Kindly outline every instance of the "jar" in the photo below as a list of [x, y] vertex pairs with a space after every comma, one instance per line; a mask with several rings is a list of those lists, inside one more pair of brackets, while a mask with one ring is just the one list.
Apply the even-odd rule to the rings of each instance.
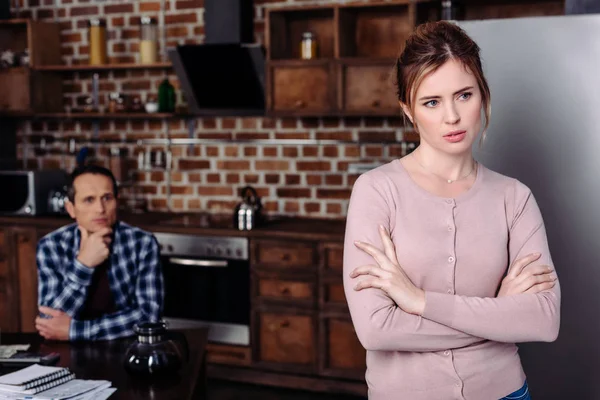
[[89, 61], [90, 65], [101, 65], [107, 63], [107, 44], [106, 25], [106, 21], [101, 19], [92, 19], [88, 21], [89, 31], [89, 35], [88, 39], [89, 43]]
[[150, 64], [158, 62], [158, 29], [156, 20], [154, 18], [146, 17], [141, 17], [140, 22], [140, 46], [139, 44], [140, 60], [140, 64]]
[[175, 111], [175, 103], [176, 101], [175, 90], [172, 84], [165, 78], [159, 86], [158, 91], [158, 104], [159, 112], [164, 113], [171, 113]]
[[300, 53], [301, 59], [308, 60], [315, 59], [317, 56], [317, 43], [315, 34], [311, 32], [303, 32], [302, 39], [300, 49]]

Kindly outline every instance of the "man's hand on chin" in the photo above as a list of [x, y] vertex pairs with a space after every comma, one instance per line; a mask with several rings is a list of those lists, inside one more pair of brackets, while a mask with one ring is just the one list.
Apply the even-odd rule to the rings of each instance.
[[60, 340], [64, 341], [69, 340], [69, 331], [72, 318], [67, 314], [62, 311], [53, 309], [48, 307], [40, 306], [39, 311], [44, 314], [49, 316], [52, 318], [46, 318], [36, 317], [35, 324], [36, 328], [40, 335], [46, 339], [51, 340]]

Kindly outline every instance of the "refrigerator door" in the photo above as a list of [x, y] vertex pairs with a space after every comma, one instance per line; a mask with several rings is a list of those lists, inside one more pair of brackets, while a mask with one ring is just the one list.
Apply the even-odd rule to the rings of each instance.
[[491, 88], [492, 102], [491, 125], [482, 149], [475, 145], [476, 158], [489, 168], [520, 180], [532, 189], [544, 217], [552, 256], [561, 282], [562, 296], [561, 331], [556, 343], [528, 343], [518, 346], [534, 399], [600, 399], [600, 385], [595, 383], [600, 375], [600, 214], [597, 207], [600, 199], [600, 62], [600, 15], [571, 16], [464, 22], [459, 23], [481, 47], [485, 72]]

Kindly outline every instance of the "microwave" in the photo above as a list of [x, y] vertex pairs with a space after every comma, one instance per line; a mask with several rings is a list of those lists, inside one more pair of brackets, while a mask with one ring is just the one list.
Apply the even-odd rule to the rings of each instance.
[[68, 176], [65, 171], [59, 170], [40, 170], [38, 171], [0, 171], [0, 190], [5, 194], [0, 196], [0, 214], [7, 215], [41, 215], [53, 213], [50, 206], [50, 198], [56, 190], [61, 190], [68, 184]]

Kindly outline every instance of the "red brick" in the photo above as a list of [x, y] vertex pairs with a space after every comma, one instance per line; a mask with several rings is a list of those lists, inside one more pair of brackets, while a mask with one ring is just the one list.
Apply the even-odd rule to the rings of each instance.
[[139, 30], [137, 29], [123, 29], [119, 32], [121, 33], [121, 38], [124, 39], [139, 39]]
[[72, 7], [70, 10], [70, 16], [81, 16], [96, 15], [100, 12], [97, 6], [85, 6], [83, 7]]
[[204, 7], [204, 0], [178, 0], [176, 3], [175, 8], [179, 10], [184, 9], [195, 9]]
[[291, 175], [289, 174], [285, 176], [285, 184], [288, 185], [296, 185], [300, 184], [300, 175]]
[[241, 121], [242, 129], [257, 129], [258, 127], [258, 122], [256, 118], [242, 118]]
[[282, 198], [306, 198], [310, 197], [310, 193], [311, 193], [310, 189], [306, 188], [278, 188], [277, 191], [277, 197]]
[[157, 194], [158, 192], [157, 188], [158, 189], [156, 185], [138, 185], [138, 188], [142, 190], [140, 191], [144, 194]]
[[326, 185], [329, 185], [338, 186], [343, 184], [343, 175], [339, 175], [338, 174], [334, 175], [329, 175], [325, 176], [325, 181]]
[[360, 147], [358, 146], [345, 146], [344, 149], [344, 156], [347, 157], [360, 157]]
[[298, 156], [298, 149], [294, 147], [284, 147], [283, 150], [283, 156], [286, 157], [294, 158]]
[[210, 169], [210, 165], [209, 161], [203, 160], [198, 160], [180, 159], [179, 162], [179, 169], [182, 170], [206, 169]]
[[121, 43], [114, 43], [112, 44], [112, 48], [113, 52], [119, 53], [128, 51], [127, 50], [127, 47], [125, 43], [119, 42]]
[[255, 147], [245, 147], [244, 150], [244, 156], [256, 156], [257, 154], [257, 148]]
[[217, 123], [215, 118], [204, 118], [198, 121], [201, 122], [202, 122], [202, 127], [205, 129], [216, 129], [217, 127]]
[[[152, 2], [144, 3], [146, 2], [142, 2], [139, 4], [139, 8], [140, 12], [160, 11], [160, 2]], [[168, 7], [170, 2], [167, 2]]]
[[359, 117], [346, 117], [348, 118], [344, 118], [344, 123], [346, 127], [360, 127], [361, 125], [361, 118]]
[[247, 132], [238, 132], [240, 133], [236, 133], [236, 139], [241, 140], [254, 140], [269, 139], [269, 134], [267, 133]]
[[189, 13], [185, 14], [165, 15], [165, 24], [167, 25], [181, 23], [196, 23], [197, 21], [197, 15], [194, 13]]
[[328, 203], [326, 208], [326, 212], [329, 214], [341, 214], [342, 212], [342, 208], [340, 204]]
[[419, 143], [420, 141], [420, 135], [417, 133], [413, 131], [406, 131], [408, 132], [404, 132], [402, 136], [404, 142], [412, 142]]
[[306, 128], [317, 128], [319, 125], [319, 119], [317, 118], [304, 118], [300, 121], [302, 122], [302, 126]]
[[268, 212], [272, 212], [274, 213], [279, 212], [279, 206], [278, 202], [272, 201], [267, 201], [263, 203], [263, 210], [267, 211]]
[[277, 147], [263, 147], [263, 149], [262, 153], [264, 157], [277, 157]]
[[237, 200], [233, 201], [213, 200], [209, 200], [206, 207], [208, 210], [219, 213], [230, 213], [232, 209], [233, 210], [237, 203]]
[[338, 157], [338, 147], [336, 146], [325, 146], [323, 149], [323, 156], [326, 157]]
[[317, 185], [321, 185], [322, 183], [322, 177], [319, 175], [307, 175], [306, 178], [306, 183], [311, 186]]
[[340, 126], [341, 125], [341, 121], [340, 118], [332, 117], [324, 117], [323, 119], [322, 117], [323, 126], [326, 128], [336, 128]]
[[179, 198], [175, 198], [171, 200], [171, 209], [175, 211], [183, 211], [184, 209], [184, 199]]
[[380, 117], [367, 117], [363, 120], [365, 121], [365, 126], [368, 127], [383, 127], [384, 125], [384, 119]]
[[188, 180], [191, 184], [192, 183], [202, 182], [202, 178], [201, 174], [197, 173], [189, 173], [188, 176]]
[[340, 199], [348, 199], [350, 198], [351, 190], [347, 189], [317, 189], [317, 198]]
[[266, 174], [265, 177], [265, 183], [268, 184], [278, 184], [280, 180], [280, 176], [277, 174]]
[[152, 199], [150, 205], [151, 203], [151, 208], [155, 210], [162, 210], [167, 208], [167, 203], [165, 199]]
[[396, 142], [396, 135], [395, 131], [363, 131], [359, 133], [359, 142]]
[[198, 195], [213, 196], [233, 196], [233, 188], [229, 186], [198, 186]]
[[234, 129], [236, 128], [237, 120], [234, 118], [222, 118], [221, 121], [221, 127], [224, 129]]
[[297, 128], [298, 124], [298, 120], [295, 118], [282, 118], [281, 120], [281, 124], [282, 128], [286, 129], [289, 128]]
[[194, 193], [193, 187], [188, 185], [184, 186], [181, 186], [171, 185], [171, 194], [176, 195], [193, 195]]
[[263, 118], [262, 121], [262, 128], [265, 129], [272, 129], [276, 128], [276, 120], [272, 118]]
[[245, 174], [244, 177], [244, 182], [247, 183], [258, 183], [259, 177], [258, 175], [252, 174]]
[[183, 174], [180, 172], [171, 172], [171, 178], [172, 182], [182, 182], [183, 180]]
[[134, 11], [134, 9], [133, 4], [129, 4], [126, 3], [124, 4], [104, 5], [104, 12], [107, 14], [126, 13], [130, 13]]
[[319, 140], [330, 140], [351, 141], [352, 139], [352, 133], [349, 131], [340, 131], [338, 132], [317, 132], [316, 137]]
[[240, 176], [237, 174], [227, 174], [226, 177], [226, 183], [232, 184], [241, 182], [240, 181]]
[[304, 157], [314, 157], [318, 156], [318, 147], [314, 146], [306, 146], [302, 148], [302, 152]]
[[383, 153], [383, 148], [380, 146], [375, 147], [373, 146], [366, 146], [365, 149], [365, 153], [367, 157], [382, 157]]
[[305, 212], [310, 213], [316, 213], [320, 212], [321, 208], [321, 207], [320, 203], [306, 202], [304, 205]]
[[[214, 146], [210, 146], [206, 147], [206, 155], [210, 157], [215, 157], [219, 155], [219, 148]], [[199, 150], [201, 149], [199, 148], [198, 148]]]
[[206, 181], [209, 183], [221, 183], [221, 178], [219, 174], [217, 173], [213, 173], [211, 174], [207, 174], [206, 177]]
[[205, 34], [205, 30], [204, 26], [200, 25], [194, 27], [194, 35], [196, 36], [200, 36]]
[[294, 132], [292, 133], [276, 133], [275, 138], [278, 139], [286, 139], [303, 140], [310, 139], [310, 134], [307, 132]]
[[290, 213], [298, 213], [300, 208], [298, 202], [286, 201], [285, 204], [284, 211]]
[[112, 17], [110, 21], [111, 21], [111, 25], [114, 27], [121, 27], [125, 25], [125, 21], [124, 17]]
[[255, 161], [255, 169], [259, 171], [285, 171], [289, 170], [289, 161]]
[[167, 36], [168, 38], [179, 37], [184, 37], [184, 38], [188, 36], [188, 30], [187, 26], [171, 26], [166, 29]]
[[76, 33], [62, 34], [60, 37], [61, 43], [78, 43], [82, 41], [82, 38], [81, 33], [75, 32]]
[[200, 199], [194, 198], [188, 198], [187, 201], [187, 206], [188, 210], [201, 210], [202, 208]]
[[408, 127], [410, 126], [410, 122], [409, 120], [404, 118], [405, 117], [389, 117], [387, 118], [388, 126], [393, 127], [401, 128]]
[[250, 165], [249, 161], [239, 160], [235, 161], [218, 161], [217, 164], [217, 168], [220, 170], [248, 170], [250, 169]]

